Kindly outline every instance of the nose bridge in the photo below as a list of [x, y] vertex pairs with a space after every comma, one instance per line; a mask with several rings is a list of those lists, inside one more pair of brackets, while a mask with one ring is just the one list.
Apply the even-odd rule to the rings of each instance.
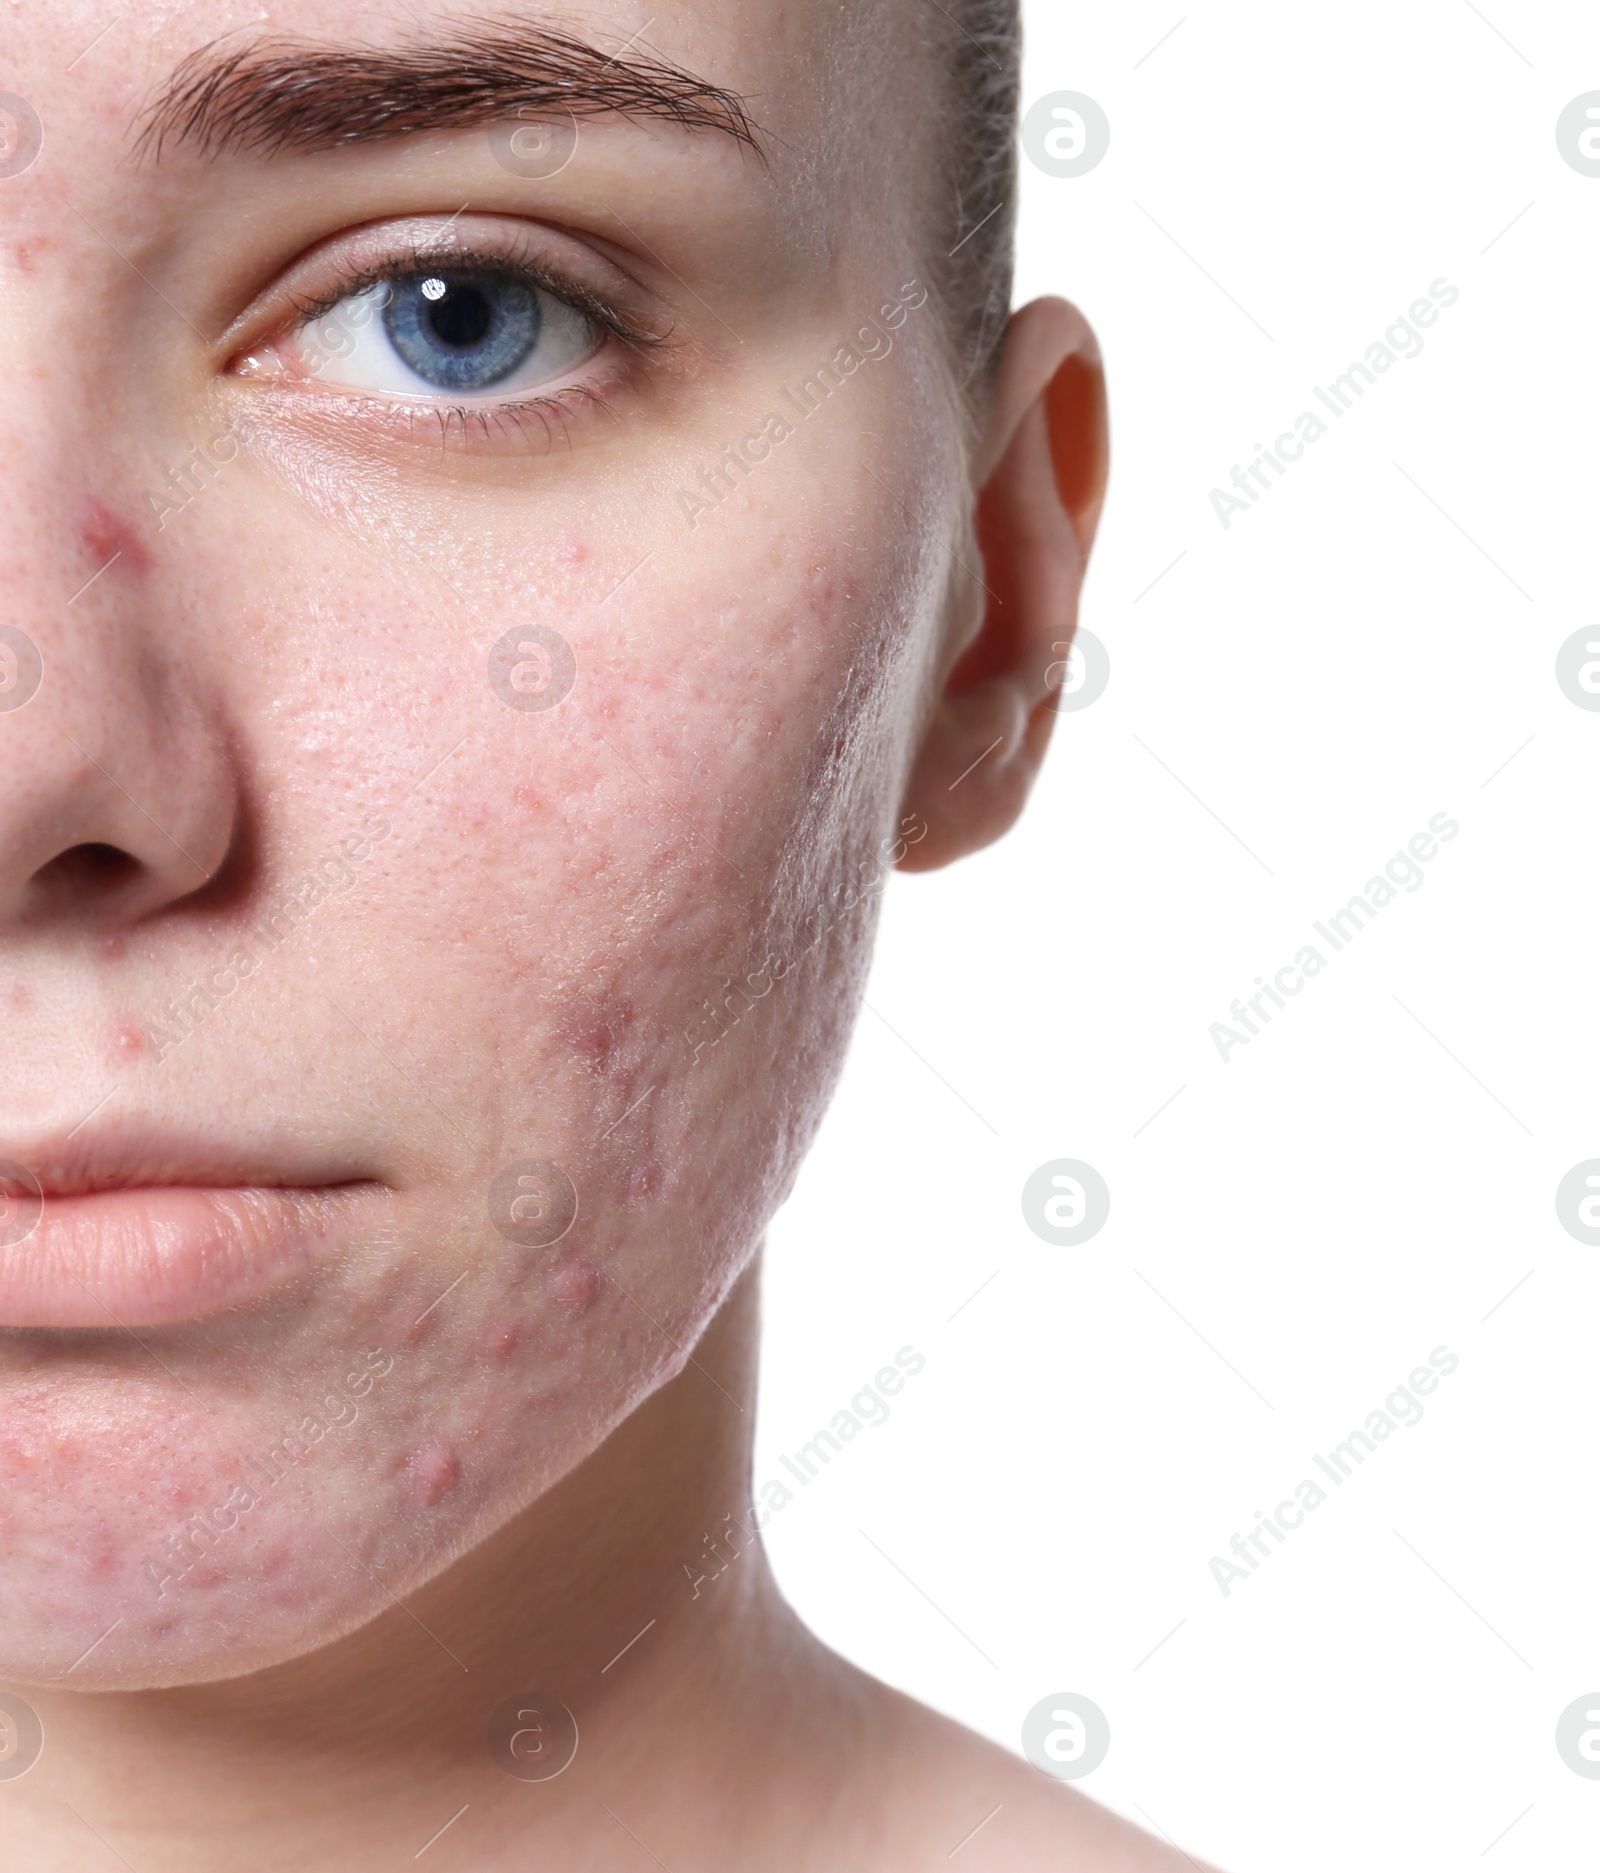
[[93, 468], [108, 478], [107, 451], [83, 450], [75, 471], [58, 452], [49, 475], [0, 465], [0, 927], [60, 918], [132, 920], [200, 890], [224, 863], [231, 841], [238, 803], [223, 727], [162, 608], [163, 576], [148, 545], [132, 476], [118, 477], [112, 495], [84, 486]]

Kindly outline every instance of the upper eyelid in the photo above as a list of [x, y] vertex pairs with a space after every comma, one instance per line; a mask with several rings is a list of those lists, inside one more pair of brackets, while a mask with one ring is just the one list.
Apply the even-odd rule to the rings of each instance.
[[[439, 224], [423, 214], [393, 217], [325, 238], [277, 275], [227, 327], [215, 342], [228, 358], [289, 328], [300, 329], [378, 279], [418, 273], [430, 267], [516, 274], [586, 314], [625, 343], [643, 350], [667, 345], [673, 328], [652, 291], [575, 235], [522, 218], [485, 214], [453, 232], [449, 244], [439, 242]], [[621, 284], [610, 288], [589, 284], [551, 251], [571, 246], [594, 260], [596, 275], [608, 275]], [[307, 290], [306, 275], [328, 278], [321, 290]], [[485, 237], [481, 223], [492, 223], [498, 233]]]
[[468, 249], [456, 249], [444, 263], [430, 259], [419, 244], [408, 258], [397, 255], [389, 260], [375, 260], [347, 275], [343, 282], [329, 287], [324, 293], [306, 301], [294, 300], [301, 327], [312, 324], [370, 287], [390, 278], [412, 278], [425, 275], [433, 268], [443, 271], [490, 276], [496, 273], [522, 278], [577, 310], [621, 340], [642, 350], [665, 344], [667, 335], [647, 332], [590, 289], [551, 268], [520, 258]]

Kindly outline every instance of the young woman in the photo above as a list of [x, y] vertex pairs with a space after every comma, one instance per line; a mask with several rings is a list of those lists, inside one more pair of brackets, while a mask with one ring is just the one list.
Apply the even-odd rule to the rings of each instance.
[[6, 1051], [0, 1093], [0, 1831], [8, 1867], [94, 1869], [635, 1868], [1163, 1868], [1182, 1856], [829, 1654], [784, 1608], [753, 1540], [711, 1591], [689, 1592], [682, 1560], [748, 1502], [758, 1247], [824, 1109], [854, 1015], [884, 871], [941, 865], [1005, 832], [1043, 757], [1106, 467], [1099, 356], [1081, 316], [1055, 299], [1006, 317], [1016, 42], [1006, 0], [696, 0], [573, 13], [296, 0], [273, 10], [200, 0], [146, 14], [63, 0], [5, 22], [0, 199], [6, 426], [0, 721]]

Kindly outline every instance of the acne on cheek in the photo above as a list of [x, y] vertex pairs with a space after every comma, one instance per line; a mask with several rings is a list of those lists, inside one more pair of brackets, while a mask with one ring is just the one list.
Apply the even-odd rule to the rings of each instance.
[[637, 1018], [631, 999], [619, 994], [599, 1003], [591, 1002], [580, 1005], [562, 1021], [558, 1035], [573, 1056], [592, 1071], [603, 1074], [610, 1068], [616, 1055], [633, 1030]]
[[139, 1058], [145, 1053], [147, 1044], [143, 1029], [136, 1020], [124, 1019], [115, 1023], [108, 1033], [105, 1052], [108, 1063], [114, 1067]]
[[549, 1276], [546, 1284], [551, 1300], [567, 1318], [577, 1318], [587, 1313], [595, 1303], [601, 1287], [601, 1275], [595, 1267], [582, 1258], [573, 1258], [558, 1265]]
[[86, 504], [77, 524], [78, 537], [86, 556], [97, 570], [106, 566], [115, 558], [118, 570], [140, 575], [149, 569], [149, 555], [132, 527], [96, 499]]
[[432, 1508], [454, 1489], [460, 1478], [460, 1460], [454, 1449], [441, 1441], [435, 1440], [413, 1453], [406, 1465], [414, 1498], [423, 1507]]
[[483, 1329], [478, 1344], [482, 1356], [497, 1363], [505, 1363], [512, 1357], [522, 1340], [522, 1329], [519, 1323], [501, 1320], [491, 1320]]

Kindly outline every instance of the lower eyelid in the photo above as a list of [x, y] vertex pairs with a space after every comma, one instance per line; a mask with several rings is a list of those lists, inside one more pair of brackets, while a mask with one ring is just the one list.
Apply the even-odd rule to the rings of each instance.
[[617, 356], [609, 367], [520, 396], [465, 402], [437, 396], [404, 397], [331, 386], [266, 383], [261, 388], [277, 420], [294, 428], [311, 421], [332, 445], [388, 447], [409, 453], [424, 444], [432, 457], [441, 449], [466, 456], [529, 459], [578, 443], [586, 429], [594, 429], [617, 417], [617, 400], [631, 389], [627, 358]]

